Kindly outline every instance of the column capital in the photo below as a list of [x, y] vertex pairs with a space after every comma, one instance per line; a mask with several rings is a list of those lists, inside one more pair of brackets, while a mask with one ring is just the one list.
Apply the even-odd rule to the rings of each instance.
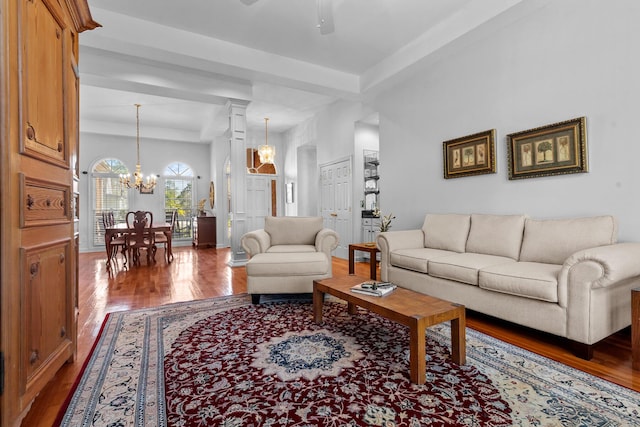
[[246, 108], [251, 101], [247, 100], [237, 99], [233, 98], [229, 98], [225, 104], [226, 108], [234, 108], [232, 107], [240, 108], [244, 107], [246, 110]]

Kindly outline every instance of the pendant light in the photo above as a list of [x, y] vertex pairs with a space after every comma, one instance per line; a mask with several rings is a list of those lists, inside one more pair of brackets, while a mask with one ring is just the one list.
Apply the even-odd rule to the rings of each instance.
[[269, 118], [265, 118], [265, 144], [259, 146], [258, 151], [260, 162], [264, 164], [273, 164], [275, 160], [275, 146], [268, 146], [268, 122]]
[[152, 174], [146, 178], [146, 183], [141, 171], [140, 158], [139, 118], [139, 111], [141, 104], [134, 104], [136, 108], [136, 133], [137, 161], [135, 170], [132, 181], [130, 174], [120, 174], [120, 181], [124, 186], [142, 191], [150, 191], [156, 186], [156, 177]]

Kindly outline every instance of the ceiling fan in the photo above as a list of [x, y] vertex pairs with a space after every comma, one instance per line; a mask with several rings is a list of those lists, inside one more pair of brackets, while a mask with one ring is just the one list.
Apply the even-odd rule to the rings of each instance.
[[[328, 34], [333, 33], [335, 29], [333, 19], [333, 11], [332, 4], [331, 0], [316, 0], [318, 20], [316, 27], [320, 30], [320, 34], [324, 35]], [[245, 5], [249, 6], [257, 2], [259, 0], [239, 0]]]

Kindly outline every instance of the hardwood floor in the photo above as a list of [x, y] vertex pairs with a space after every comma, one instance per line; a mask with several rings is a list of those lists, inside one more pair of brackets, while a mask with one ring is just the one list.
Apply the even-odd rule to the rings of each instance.
[[[230, 254], [228, 249], [193, 249], [189, 247], [176, 247], [174, 251], [175, 260], [169, 266], [158, 257], [158, 263], [147, 266], [143, 259], [143, 265], [129, 270], [123, 269], [121, 260], [110, 276], [106, 273], [104, 252], [80, 254], [79, 291], [78, 346], [77, 360], [64, 366], [33, 403], [32, 408], [23, 421], [22, 426], [51, 426], [57, 414], [91, 350], [105, 316], [108, 312], [157, 306], [168, 303], [236, 294], [246, 292], [246, 273], [243, 267], [229, 268], [227, 264]], [[632, 371], [630, 330], [626, 329], [597, 344], [592, 361], [585, 361], [574, 356], [568, 351], [563, 340], [475, 313], [467, 312], [467, 326], [558, 361], [627, 387], [640, 391], [640, 372]], [[348, 261], [334, 258], [333, 267], [334, 276], [348, 274]], [[368, 277], [369, 263], [356, 263], [356, 274]]]

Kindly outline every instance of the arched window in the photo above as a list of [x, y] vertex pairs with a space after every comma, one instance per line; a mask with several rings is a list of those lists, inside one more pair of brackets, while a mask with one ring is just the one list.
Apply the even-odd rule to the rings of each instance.
[[123, 221], [128, 209], [128, 198], [127, 189], [121, 184], [119, 179], [120, 175], [129, 173], [127, 167], [118, 159], [111, 158], [98, 161], [94, 166], [91, 174], [94, 198], [93, 199], [93, 244], [99, 246], [104, 244], [104, 230], [102, 220], [102, 214], [107, 212], [112, 211], [117, 222]]
[[178, 162], [174, 162], [167, 166], [164, 172], [165, 184], [165, 214], [167, 219], [170, 219], [173, 211], [178, 211], [178, 216], [173, 235], [173, 239], [181, 239], [183, 240], [192, 238], [192, 218], [195, 204], [193, 188], [194, 186], [194, 175], [192, 170], [188, 165]]

